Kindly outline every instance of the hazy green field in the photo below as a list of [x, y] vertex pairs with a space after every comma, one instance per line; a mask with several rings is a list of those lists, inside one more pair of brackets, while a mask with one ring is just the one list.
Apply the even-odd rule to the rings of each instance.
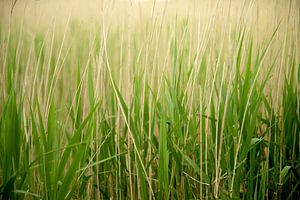
[[91, 0], [85, 1], [73, 0], [25, 0], [9, 1], [0, 0], [0, 199], [193, 199], [300, 199], [300, 4], [298, 0], [285, 1], [233, 0], [217, 1], [175, 0], [163, 1]]

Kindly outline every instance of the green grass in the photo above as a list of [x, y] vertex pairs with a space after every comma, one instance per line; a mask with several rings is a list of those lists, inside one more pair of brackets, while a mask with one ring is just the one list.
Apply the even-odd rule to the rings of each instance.
[[296, 25], [291, 30], [289, 22], [281, 21], [259, 35], [254, 24], [242, 22], [225, 24], [212, 20], [203, 26], [192, 17], [177, 16], [172, 19], [165, 16], [158, 19], [146, 18], [143, 25], [137, 22], [113, 24], [103, 18], [101, 22], [85, 24], [70, 18], [64, 28], [54, 21], [45, 30], [33, 31], [24, 24], [8, 27], [2, 20], [0, 26], [0, 199], [236, 199], [296, 199], [300, 197], [300, 101], [299, 88], [300, 80], [299, 45], [299, 15], [295, 15]]

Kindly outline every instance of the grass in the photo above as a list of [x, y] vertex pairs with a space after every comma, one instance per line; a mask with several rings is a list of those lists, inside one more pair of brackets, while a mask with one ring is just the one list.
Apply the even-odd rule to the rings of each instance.
[[[299, 43], [299, 4], [292, 0], [288, 5], [281, 1], [261, 3], [254, 1], [241, 3], [233, 1], [231, 5], [227, 2], [195, 3], [193, 12], [185, 13], [180, 2], [155, 3], [109, 4], [102, 8], [94, 19], [70, 15], [64, 18], [53, 17], [45, 23], [30, 22], [30, 15], [18, 12], [24, 9], [24, 5], [18, 2], [12, 15], [8, 4], [2, 9], [5, 17], [0, 20], [0, 199], [296, 199], [300, 197], [300, 105], [299, 86], [300, 80]], [[276, 9], [265, 15], [261, 14], [268, 7]], [[124, 14], [129, 17], [122, 20], [117, 18]], [[25, 10], [33, 9], [29, 2]], [[151, 12], [145, 9], [152, 5]]]

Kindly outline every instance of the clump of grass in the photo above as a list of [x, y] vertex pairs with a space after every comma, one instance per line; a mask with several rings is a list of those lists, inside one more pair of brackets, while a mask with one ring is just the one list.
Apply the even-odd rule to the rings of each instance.
[[[267, 31], [255, 26], [242, 17], [235, 21], [230, 18], [231, 8], [219, 4], [215, 5], [210, 20], [203, 25], [200, 17], [178, 15], [173, 19], [167, 12], [167, 2], [162, 9], [163, 13], [155, 18], [155, 3], [150, 18], [145, 18], [145, 23], [112, 21], [104, 16], [110, 11], [102, 10], [101, 22], [85, 24], [70, 17], [63, 28], [54, 20], [45, 30], [31, 31], [25, 24], [7, 29], [3, 19], [0, 24], [0, 103], [0, 195], [2, 199], [212, 199], [297, 199], [300, 195], [300, 157], [299, 153], [300, 113], [299, 88], [300, 78], [297, 36], [299, 24], [290, 24], [285, 18]], [[288, 18], [293, 12], [298, 23], [297, 11], [290, 7], [285, 12]], [[246, 5], [242, 6], [249, 15], [254, 4]], [[228, 20], [225, 24], [222, 17]]]

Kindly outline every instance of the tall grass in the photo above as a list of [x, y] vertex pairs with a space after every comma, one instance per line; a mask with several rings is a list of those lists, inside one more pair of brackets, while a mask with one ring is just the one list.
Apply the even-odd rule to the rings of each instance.
[[[300, 106], [299, 85], [300, 81], [299, 44], [299, 3], [291, 0], [289, 6], [282, 2], [259, 3], [255, 1], [245, 2], [215, 2], [207, 4], [209, 11], [206, 16], [199, 11], [195, 1], [193, 14], [185, 14], [172, 3], [160, 3], [153, 1], [152, 8], [148, 15], [141, 4], [125, 4], [120, 9], [113, 3], [104, 4], [97, 19], [86, 23], [71, 15], [61, 20], [55, 17], [45, 25], [34, 25], [25, 17], [21, 20], [9, 14], [0, 21], [0, 198], [5, 199], [296, 199], [300, 197]], [[279, 18], [272, 14], [259, 17], [268, 6], [279, 9], [283, 15]], [[129, 16], [121, 21], [113, 14], [116, 10]], [[139, 9], [139, 16], [145, 18], [135, 18], [136, 5]], [[16, 4], [16, 11], [23, 6]]]

